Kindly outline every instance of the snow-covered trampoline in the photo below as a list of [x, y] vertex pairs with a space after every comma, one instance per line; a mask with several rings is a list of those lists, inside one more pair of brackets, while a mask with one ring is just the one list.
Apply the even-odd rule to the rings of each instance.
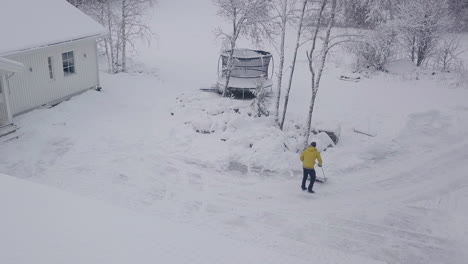
[[[268, 52], [259, 50], [243, 49], [235, 49], [233, 55], [233, 66], [229, 83], [227, 88], [227, 92], [244, 96], [244, 94], [251, 94], [260, 85], [267, 89], [271, 90], [272, 86], [271, 76], [273, 75], [274, 67], [273, 56]], [[225, 90], [227, 74], [228, 74], [228, 62], [231, 50], [226, 50], [220, 54], [218, 65], [218, 76], [217, 85], [218, 89], [221, 93]], [[271, 63], [271, 74], [269, 74], [270, 65]], [[220, 68], [220, 63], [221, 65], [221, 71]]]

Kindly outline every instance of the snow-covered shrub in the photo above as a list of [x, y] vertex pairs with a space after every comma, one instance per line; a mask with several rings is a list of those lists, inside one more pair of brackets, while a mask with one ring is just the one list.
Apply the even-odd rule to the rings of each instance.
[[395, 24], [398, 31], [402, 36], [403, 42], [403, 46], [409, 57], [418, 67], [423, 65], [426, 61], [434, 56], [437, 47], [444, 34], [448, 32], [453, 28], [454, 22], [448, 6], [447, 0], [407, 0], [400, 3], [396, 9], [396, 15]]
[[395, 60], [391, 60], [387, 62], [384, 66], [384, 70], [389, 73], [391, 74], [398, 75], [408, 75], [412, 76], [416, 71], [416, 67], [412, 61], [408, 59], [399, 59]]
[[460, 44], [460, 40], [456, 37], [446, 39], [440, 42], [439, 46], [437, 47], [434, 65], [436, 69], [440, 70], [444, 72], [447, 72], [456, 68], [460, 65], [461, 60], [458, 56], [463, 52], [459, 50]]
[[263, 83], [259, 82], [261, 83], [258, 83], [254, 92], [255, 97], [253, 101], [252, 102], [252, 107], [254, 116], [259, 116], [257, 117], [265, 116], [269, 116], [269, 109], [271, 101], [270, 94], [271, 94], [269, 90], [265, 88]]
[[339, 7], [339, 11], [337, 20], [337, 24], [343, 27], [366, 28], [371, 28], [373, 20], [368, 19], [368, 15], [370, 12], [370, 7], [366, 1], [343, 1]]
[[460, 61], [457, 66], [455, 72], [456, 73], [455, 84], [456, 87], [461, 87], [468, 88], [468, 68], [464, 63]]
[[372, 67], [379, 71], [384, 70], [383, 66], [395, 54], [395, 50], [397, 33], [393, 26], [389, 24], [381, 24], [373, 30], [366, 33], [362, 41], [354, 42], [349, 45], [350, 50], [356, 55], [357, 63], [357, 68], [368, 67]]
[[[179, 95], [170, 113], [179, 129], [173, 129], [172, 137], [180, 148], [190, 148], [189, 155], [185, 158], [195, 163], [199, 163], [223, 170], [228, 167], [251, 171], [275, 171], [283, 173], [290, 170], [294, 164], [299, 164], [297, 152], [304, 150], [298, 148], [303, 138], [297, 134], [304, 131], [300, 129], [292, 131], [280, 131], [273, 117], [253, 116], [251, 101], [243, 100], [234, 100], [211, 93], [195, 92], [190, 92]], [[189, 147], [186, 142], [190, 142]]]
[[207, 118], [205, 119], [201, 119], [192, 121], [191, 123], [194, 131], [198, 133], [205, 134], [210, 134], [215, 132], [215, 131], [212, 127], [213, 124], [211, 119]]

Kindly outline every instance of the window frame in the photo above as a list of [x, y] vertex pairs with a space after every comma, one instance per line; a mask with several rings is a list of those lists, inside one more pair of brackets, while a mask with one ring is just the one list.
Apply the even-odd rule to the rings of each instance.
[[55, 80], [55, 76], [54, 69], [53, 65], [54, 65], [53, 61], [53, 56], [48, 56], [47, 61], [49, 77], [49, 80]]
[[69, 51], [67, 52], [63, 52], [62, 55], [62, 69], [65, 77], [71, 76], [75, 74], [76, 74], [76, 65], [75, 60], [74, 51]]

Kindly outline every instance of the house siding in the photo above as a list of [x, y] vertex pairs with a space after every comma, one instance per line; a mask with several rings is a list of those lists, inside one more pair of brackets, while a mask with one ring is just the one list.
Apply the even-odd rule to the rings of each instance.
[[[17, 115], [47, 104], [54, 103], [99, 85], [98, 67], [96, 57], [96, 39], [89, 39], [58, 45], [9, 56], [6, 58], [23, 63], [27, 71], [15, 74], [9, 79], [10, 93], [10, 99], [12, 114]], [[62, 53], [74, 51], [75, 73], [67, 76], [64, 75], [62, 61]], [[54, 79], [50, 79], [49, 74], [48, 61], [48, 57], [52, 57]]]
[[4, 96], [6, 96], [2, 93], [4, 93], [6, 88], [3, 83], [4, 76], [5, 74], [0, 71], [0, 127], [5, 124], [8, 123], [8, 117], [5, 99]]

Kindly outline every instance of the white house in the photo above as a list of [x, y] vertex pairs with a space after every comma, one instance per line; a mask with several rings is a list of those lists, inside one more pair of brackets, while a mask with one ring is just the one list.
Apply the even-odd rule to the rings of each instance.
[[64, 0], [2, 0], [0, 11], [0, 24], [2, 28], [0, 36], [0, 127], [11, 122], [13, 117], [39, 107], [54, 104], [67, 99], [88, 89], [100, 87], [97, 57], [97, 39], [106, 35], [107, 31], [98, 23]]

